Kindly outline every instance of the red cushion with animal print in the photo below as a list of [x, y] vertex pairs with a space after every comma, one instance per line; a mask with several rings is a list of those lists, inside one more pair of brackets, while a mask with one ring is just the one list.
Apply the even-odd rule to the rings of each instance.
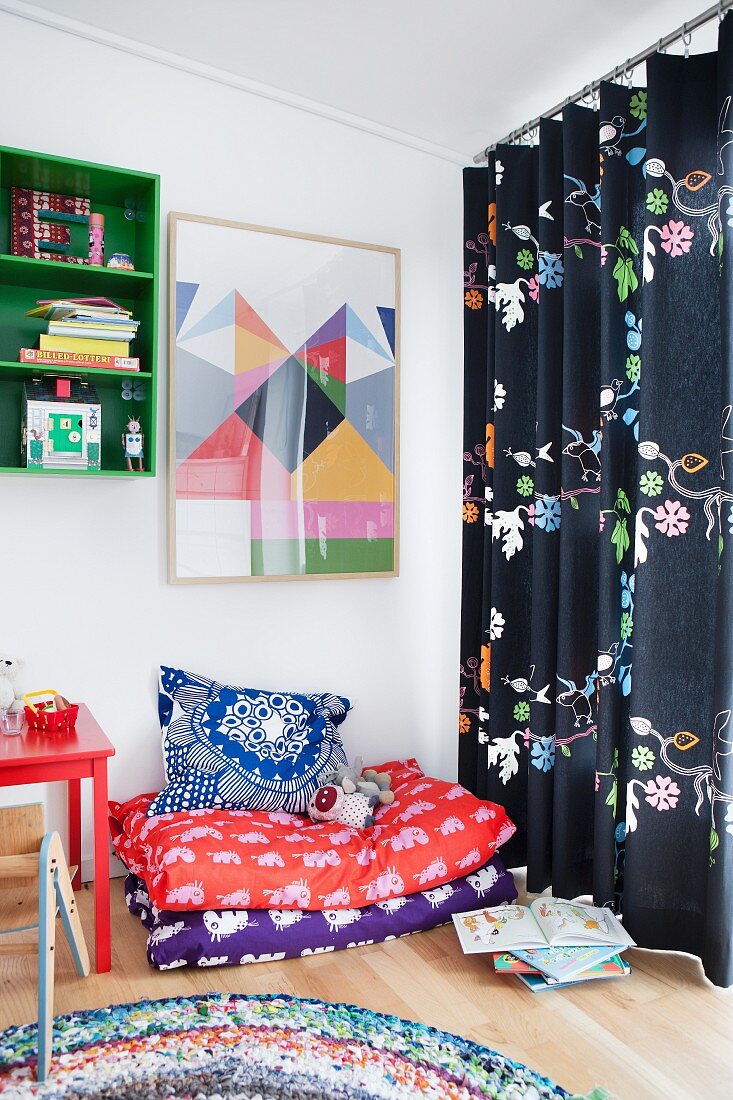
[[207, 809], [145, 816], [154, 795], [141, 795], [123, 804], [110, 802], [112, 839], [116, 851], [127, 867], [145, 881], [152, 902], [161, 910], [240, 908], [307, 909], [313, 910], [355, 908], [437, 886], [480, 869], [516, 830], [501, 806], [477, 799], [460, 785], [426, 777], [414, 759], [382, 763], [376, 770], [390, 773], [396, 801], [376, 811], [374, 828], [361, 830], [331, 823], [315, 823], [305, 816], [282, 812]]

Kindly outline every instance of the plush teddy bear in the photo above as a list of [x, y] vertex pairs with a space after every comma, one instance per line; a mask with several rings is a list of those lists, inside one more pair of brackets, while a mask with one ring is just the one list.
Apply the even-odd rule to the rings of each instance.
[[350, 826], [358, 829], [371, 828], [374, 824], [372, 810], [377, 803], [376, 795], [367, 795], [357, 792], [347, 793], [343, 787], [330, 783], [318, 788], [308, 803], [307, 812], [312, 820], [318, 822], [333, 822]]
[[348, 794], [359, 793], [375, 797], [378, 803], [384, 805], [392, 804], [395, 794], [390, 790], [391, 778], [387, 773], [377, 773], [373, 768], [363, 772], [363, 760], [360, 756], [355, 758], [353, 765], [341, 765], [330, 774], [324, 778], [324, 783], [338, 785]]
[[7, 710], [15, 712], [23, 710], [24, 706], [22, 695], [18, 694], [15, 684], [18, 671], [23, 665], [23, 661], [19, 658], [6, 654], [0, 654], [0, 711]]

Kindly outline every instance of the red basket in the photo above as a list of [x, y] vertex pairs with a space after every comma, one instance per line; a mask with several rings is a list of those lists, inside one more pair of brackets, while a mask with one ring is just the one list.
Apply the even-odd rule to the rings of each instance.
[[68, 732], [74, 728], [79, 711], [79, 704], [71, 704], [66, 710], [58, 711], [51, 709], [52, 703], [43, 701], [36, 704], [34, 708], [25, 705], [25, 714], [28, 727], [46, 732]]

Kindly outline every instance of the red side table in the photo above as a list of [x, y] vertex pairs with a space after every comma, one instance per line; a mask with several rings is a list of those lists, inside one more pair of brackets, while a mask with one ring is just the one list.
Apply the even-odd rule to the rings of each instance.
[[48, 733], [24, 727], [19, 736], [0, 736], [0, 786], [66, 781], [68, 794], [69, 862], [78, 866], [73, 881], [74, 890], [78, 890], [81, 884], [81, 779], [91, 778], [93, 782], [94, 870], [95, 918], [95, 957], [97, 973], [108, 972], [111, 968], [111, 944], [107, 761], [116, 751], [88, 708], [81, 704], [75, 730], [65, 733]]

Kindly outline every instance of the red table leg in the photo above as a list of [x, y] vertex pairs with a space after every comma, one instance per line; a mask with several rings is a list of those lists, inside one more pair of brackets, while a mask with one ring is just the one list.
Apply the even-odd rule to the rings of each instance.
[[110, 878], [109, 867], [107, 764], [106, 758], [96, 758], [93, 764], [94, 861], [95, 926], [96, 969], [98, 973], [108, 972], [111, 968]]
[[72, 880], [72, 886], [74, 890], [79, 890], [81, 886], [81, 781], [77, 779], [70, 779], [67, 784], [68, 810], [69, 863], [76, 866], [77, 870]]

